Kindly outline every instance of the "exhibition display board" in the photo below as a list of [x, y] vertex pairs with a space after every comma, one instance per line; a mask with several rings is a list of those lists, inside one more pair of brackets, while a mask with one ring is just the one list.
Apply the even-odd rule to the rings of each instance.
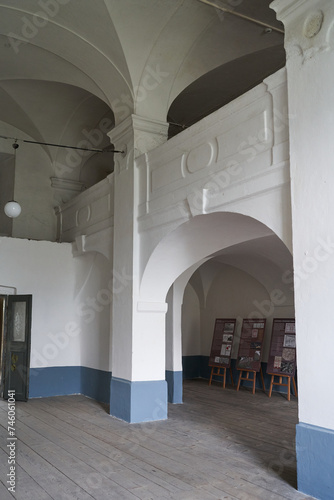
[[267, 367], [267, 372], [284, 376], [294, 376], [296, 368], [296, 348], [295, 325], [295, 319], [280, 319], [274, 318], [273, 322], [271, 342]]
[[[211, 349], [209, 360], [209, 366], [211, 366], [211, 373], [209, 383], [211, 385], [213, 375], [223, 377], [223, 386], [225, 389], [226, 381], [226, 369], [229, 368], [232, 385], [234, 385], [233, 377], [231, 367], [231, 355], [234, 336], [236, 323], [236, 319], [230, 319], [216, 318]], [[224, 371], [221, 373], [221, 369]]]
[[244, 319], [243, 321], [240, 339], [237, 362], [237, 369], [245, 371], [247, 370], [259, 372], [261, 368], [261, 353], [264, 336], [266, 320], [264, 319]]
[[[293, 384], [295, 395], [297, 398], [297, 391], [295, 379], [296, 365], [296, 347], [295, 324], [295, 319], [291, 319], [273, 318], [272, 334], [267, 369], [267, 374], [271, 376], [271, 380], [269, 392], [269, 397], [271, 397], [272, 391], [274, 385], [287, 387], [287, 398], [290, 402], [291, 383], [291, 379]], [[275, 377], [279, 379], [275, 381]]]
[[231, 359], [231, 355], [233, 340], [235, 331], [236, 319], [226, 319], [218, 318], [215, 320], [215, 324], [211, 349], [209, 360], [209, 366], [224, 367], [230, 367]]
[[[256, 373], [260, 371], [262, 386], [265, 393], [265, 388], [261, 364], [261, 359], [262, 347], [264, 336], [266, 320], [264, 319], [244, 319], [243, 321], [240, 339], [237, 362], [237, 368], [240, 372], [237, 387], [237, 391], [239, 391], [240, 385], [242, 380], [249, 382], [252, 382], [252, 393], [255, 394], [256, 380]], [[245, 371], [246, 375], [242, 375]]]

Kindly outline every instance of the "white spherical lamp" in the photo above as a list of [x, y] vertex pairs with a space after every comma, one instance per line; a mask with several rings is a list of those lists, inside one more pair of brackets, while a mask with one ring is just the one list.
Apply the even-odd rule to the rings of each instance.
[[[16, 200], [11, 200], [5, 204], [4, 209], [5, 214], [10, 218], [15, 218], [19, 216], [21, 212], [21, 207], [18, 202], [14, 201]], [[19, 146], [17, 143], [17, 139], [13, 145], [12, 146], [14, 150], [14, 167], [13, 184], [15, 188], [15, 178], [16, 158], [16, 152]]]
[[12, 201], [7, 202], [4, 208], [4, 211], [7, 216], [11, 218], [15, 218], [19, 216], [21, 212], [21, 206], [16, 201], [12, 200]]

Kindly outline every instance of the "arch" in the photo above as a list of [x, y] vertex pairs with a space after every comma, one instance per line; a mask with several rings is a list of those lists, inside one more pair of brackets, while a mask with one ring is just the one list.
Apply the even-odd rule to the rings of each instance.
[[261, 222], [251, 217], [231, 212], [216, 212], [210, 214], [198, 215], [180, 226], [162, 239], [152, 253], [144, 270], [140, 287], [140, 300], [144, 302], [164, 302], [168, 289], [177, 278], [189, 268], [227, 248], [243, 243], [261, 239], [270, 236], [275, 236], [281, 242], [274, 232]]
[[285, 65], [285, 56], [284, 45], [280, 43], [236, 58], [224, 63], [209, 71], [192, 82], [178, 94], [170, 104], [166, 120], [170, 123], [169, 130], [169, 137], [172, 137], [228, 103], [243, 94], [263, 81], [263, 79], [276, 72]]

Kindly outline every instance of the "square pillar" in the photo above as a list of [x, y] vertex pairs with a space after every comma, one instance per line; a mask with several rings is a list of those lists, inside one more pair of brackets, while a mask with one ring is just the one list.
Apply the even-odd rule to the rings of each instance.
[[139, 303], [140, 273], [139, 259], [140, 253], [140, 236], [138, 230], [138, 192], [140, 184], [139, 171], [136, 165], [136, 157], [167, 139], [168, 124], [145, 119], [132, 115], [110, 132], [109, 136], [116, 149], [125, 151], [124, 155], [118, 155], [115, 159], [114, 186], [113, 285], [111, 352], [112, 368], [110, 414], [129, 422], [140, 422], [167, 418], [167, 385], [165, 379], [165, 316], [167, 308], [166, 304]]
[[298, 490], [323, 500], [333, 498], [334, 486], [333, 466], [334, 462], [334, 404], [333, 391], [334, 365], [333, 361], [334, 345], [333, 322], [334, 287], [334, 225], [333, 221], [334, 207], [334, 143], [333, 139], [334, 129], [333, 111], [334, 107], [334, 87], [333, 83], [334, 65], [334, 1], [328, 0], [275, 0], [271, 5], [285, 25], [285, 45], [287, 56], [287, 72], [289, 115], [291, 188], [294, 278], [299, 406], [299, 423], [297, 427], [297, 458]]

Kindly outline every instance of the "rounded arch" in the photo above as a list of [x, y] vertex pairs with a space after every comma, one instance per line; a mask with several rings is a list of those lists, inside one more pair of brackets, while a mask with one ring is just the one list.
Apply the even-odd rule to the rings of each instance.
[[277, 71], [285, 65], [285, 52], [283, 44], [279, 43], [235, 58], [212, 69], [195, 80], [182, 90], [178, 94], [170, 104], [167, 116], [167, 120], [169, 124], [169, 137], [172, 137], [228, 103], [257, 85], [265, 78]]
[[195, 269], [200, 263], [227, 248], [272, 236], [282, 243], [276, 234], [263, 223], [249, 216], [231, 212], [216, 212], [209, 214], [196, 216], [173, 231], [160, 241], [152, 253], [143, 272], [140, 289], [140, 300], [147, 302], [164, 302], [168, 290], [172, 283], [189, 268]]

